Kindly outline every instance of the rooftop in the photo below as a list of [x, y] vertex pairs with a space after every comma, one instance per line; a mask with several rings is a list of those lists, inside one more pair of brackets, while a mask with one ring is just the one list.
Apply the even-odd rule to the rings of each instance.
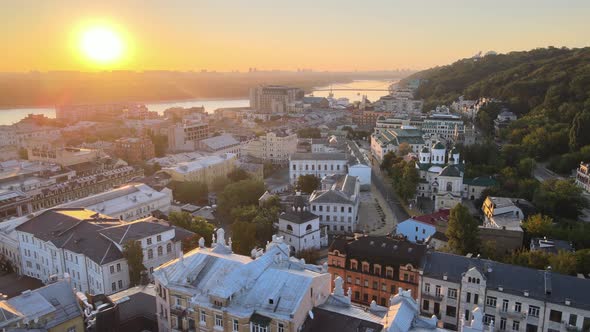
[[221, 135], [203, 139], [198, 143], [210, 150], [215, 151], [234, 146], [240, 143], [230, 134], [225, 134]]
[[165, 171], [167, 170], [185, 174], [193, 172], [214, 165], [222, 163], [228, 160], [236, 157], [236, 155], [231, 153], [227, 153], [220, 155], [206, 156], [200, 157], [194, 160], [186, 162], [182, 162], [172, 166], [161, 169]]
[[347, 157], [345, 153], [336, 152], [332, 153], [326, 153], [323, 152], [319, 153], [296, 153], [292, 154], [290, 159], [293, 160], [335, 160], [346, 161]]

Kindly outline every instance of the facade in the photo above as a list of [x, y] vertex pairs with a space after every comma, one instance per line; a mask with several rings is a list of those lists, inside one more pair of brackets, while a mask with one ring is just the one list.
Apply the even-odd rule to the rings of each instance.
[[250, 107], [260, 113], [287, 113], [289, 106], [297, 101], [302, 99], [304, 95], [304, 91], [298, 88], [294, 88], [276, 85], [270, 85], [266, 86], [260, 86], [250, 89]]
[[113, 119], [122, 116], [124, 113], [139, 114], [143, 113], [147, 111], [147, 107], [143, 104], [127, 103], [116, 103], [112, 104], [91, 104], [63, 105], [56, 107], [56, 118], [65, 120], [69, 122], [88, 121], [98, 119]]
[[181, 257], [158, 268], [154, 272], [157, 295], [156, 299], [159, 331], [197, 330], [202, 331], [231, 331], [242, 332], [299, 331], [313, 307], [322, 303], [330, 294], [330, 276], [323, 268], [289, 257], [289, 248], [282, 238], [274, 236], [273, 241], [266, 245], [266, 250], [253, 250], [254, 259], [233, 253], [230, 242], [226, 242], [223, 229], [218, 229], [211, 248], [205, 248], [203, 238], [199, 247]]
[[[521, 208], [519, 207], [521, 199], [508, 198], [504, 197], [496, 197], [488, 196], [485, 200], [482, 206], [482, 211], [485, 218], [484, 223], [484, 227], [502, 229], [521, 231], [522, 233], [522, 229], [520, 225], [525, 216]], [[527, 200], [521, 200], [524, 202]]]
[[82, 332], [86, 331], [83, 317], [83, 312], [79, 304], [70, 284], [65, 280], [42, 287], [38, 289], [25, 291], [20, 295], [11, 298], [7, 300], [0, 301], [0, 329], [4, 331], [37, 331], [60, 332]]
[[351, 233], [357, 231], [358, 223], [358, 214], [360, 202], [360, 182], [358, 178], [350, 175], [331, 175], [323, 178], [321, 184], [321, 190], [316, 190], [310, 195], [309, 200], [311, 212], [318, 216], [320, 224], [326, 227], [329, 233]]
[[445, 146], [441, 142], [437, 142], [429, 149], [424, 147], [419, 155], [419, 159], [416, 165], [420, 175], [420, 181], [418, 185], [417, 196], [422, 197], [431, 198], [434, 202], [434, 210], [437, 211], [441, 209], [450, 209], [460, 202], [464, 194], [463, 178], [464, 176], [464, 164], [459, 162], [459, 151], [455, 148], [449, 151], [447, 159]]
[[554, 273], [549, 270], [537, 270], [514, 265], [510, 265], [479, 258], [461, 256], [439, 252], [430, 252], [426, 254], [420, 293], [421, 312], [425, 315], [436, 315], [443, 322], [445, 327], [455, 329], [459, 326], [461, 321], [469, 321], [475, 314], [475, 307], [482, 311], [484, 324], [488, 328], [501, 331], [517, 331], [526, 332], [585, 331], [590, 330], [590, 306], [586, 294], [590, 293], [590, 280]]
[[59, 208], [45, 211], [16, 227], [16, 231], [21, 259], [21, 273], [46, 283], [53, 281], [56, 277], [68, 275], [71, 277], [71, 286], [82, 292], [92, 294], [111, 294], [129, 287], [129, 267], [123, 255], [124, 245], [129, 241], [137, 241], [141, 244], [144, 255], [143, 263], [149, 271], [163, 263], [178, 256], [180, 252], [180, 241], [176, 236], [175, 228], [146, 219], [128, 223], [82, 208]]
[[462, 142], [465, 135], [465, 127], [464, 122], [459, 116], [451, 114], [439, 114], [441, 113], [431, 115], [424, 120], [421, 129], [425, 134], [436, 135], [448, 141]]
[[237, 155], [228, 153], [229, 154], [225, 154], [200, 157], [188, 162], [182, 162], [172, 166], [162, 168], [162, 172], [169, 174], [172, 180], [181, 182], [194, 181], [205, 183], [210, 185], [216, 177], [225, 177], [237, 167]]
[[371, 108], [371, 109], [358, 110], [356, 109], [351, 112], [351, 117], [352, 123], [362, 128], [373, 129], [379, 119], [385, 119], [389, 114], [385, 112], [377, 110]]
[[425, 143], [422, 131], [414, 128], [387, 129], [371, 135], [371, 151], [373, 155], [377, 160], [382, 161], [385, 154], [389, 152], [397, 152], [399, 147], [402, 143], [406, 143], [410, 146], [411, 152], [418, 154], [425, 147]]
[[292, 207], [284, 212], [279, 216], [277, 235], [284, 238], [284, 242], [289, 245], [292, 253], [298, 253], [305, 250], [319, 250], [321, 246], [327, 246], [328, 238], [324, 227], [320, 227], [320, 222], [318, 216], [309, 211], [309, 207], [302, 196], [297, 195]]
[[263, 161], [267, 161], [276, 164], [285, 164], [289, 161], [289, 157], [296, 152], [298, 139], [297, 138], [297, 134], [293, 133], [292, 134], [285, 132], [267, 132], [266, 134], [258, 137], [257, 139], [250, 141], [245, 149], [247, 154], [252, 157]]
[[239, 158], [242, 146], [240, 142], [233, 137], [232, 135], [228, 134], [223, 134], [221, 135], [212, 137], [204, 139], [199, 142], [199, 150], [205, 151], [205, 152], [217, 154], [228, 153], [236, 154]]
[[395, 230], [396, 234], [405, 237], [408, 241], [416, 243], [417, 242], [423, 243], [433, 236], [434, 236], [437, 231], [437, 227], [445, 228], [448, 222], [450, 209], [444, 209], [431, 214], [413, 217], [401, 222], [397, 224]]
[[411, 91], [399, 91], [392, 95], [388, 95], [382, 97], [374, 103], [375, 107], [383, 111], [398, 114], [420, 114], [422, 110], [423, 104], [423, 100], [414, 100]]
[[57, 164], [66, 167], [87, 163], [92, 163], [98, 161], [103, 155], [100, 150], [69, 147], [55, 147], [50, 144], [43, 144], [39, 145], [35, 145], [28, 148], [28, 160], [33, 161], [37, 161]]
[[420, 273], [423, 257], [426, 251], [426, 245], [412, 243], [402, 238], [367, 236], [362, 236], [351, 240], [341, 237], [335, 239], [329, 248], [328, 259], [328, 269], [333, 278], [340, 277], [345, 280], [345, 287], [352, 292], [351, 296], [352, 302], [368, 305], [373, 301], [381, 305], [387, 305], [389, 298], [401, 289], [408, 290], [417, 298], [418, 294]]
[[576, 176], [575, 181], [576, 185], [577, 185], [587, 192], [590, 192], [590, 163], [587, 163], [581, 162], [577, 170], [576, 171]]
[[209, 137], [209, 124], [199, 121], [184, 120], [173, 125], [168, 128], [168, 149], [171, 151], [193, 151], [197, 149], [199, 141], [208, 137]]
[[289, 160], [289, 176], [291, 184], [295, 184], [300, 176], [307, 175], [312, 175], [321, 178], [325, 177], [326, 175], [339, 174], [346, 174], [348, 171], [347, 167], [348, 159], [345, 153], [293, 153]]
[[154, 212], [159, 211], [167, 214], [172, 203], [172, 192], [168, 187], [159, 192], [145, 184], [139, 183], [132, 183], [112, 190], [63, 204], [58, 206], [61, 208], [85, 208], [105, 215], [112, 216], [121, 220], [128, 221], [132, 221], [151, 216]]
[[139, 164], [155, 157], [155, 148], [153, 143], [150, 138], [145, 136], [143, 137], [127, 137], [116, 140], [114, 146], [113, 150], [115, 156], [122, 159], [131, 164]]

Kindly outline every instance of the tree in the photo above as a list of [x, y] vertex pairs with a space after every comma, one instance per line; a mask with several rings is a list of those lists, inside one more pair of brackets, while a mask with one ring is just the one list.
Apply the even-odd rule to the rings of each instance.
[[181, 182], [175, 181], [170, 184], [173, 192], [174, 199], [183, 203], [200, 204], [206, 204], [208, 201], [208, 188], [206, 183], [194, 181], [189, 181]]
[[578, 250], [575, 252], [575, 256], [577, 264], [576, 272], [586, 275], [590, 272], [590, 249], [581, 249], [583, 250]]
[[321, 180], [317, 177], [313, 175], [301, 175], [297, 180], [297, 186], [298, 190], [302, 191], [303, 193], [310, 194], [320, 186]]
[[241, 181], [242, 180], [246, 180], [250, 178], [250, 175], [244, 170], [240, 168], [237, 168], [235, 169], [229, 173], [228, 173], [227, 177], [230, 181], [235, 182]]
[[127, 261], [129, 268], [129, 275], [131, 287], [132, 286], [138, 285], [140, 281], [142, 272], [147, 270], [143, 263], [143, 251], [141, 245], [139, 241], [129, 241], [124, 245], [123, 256]]
[[256, 247], [256, 225], [252, 223], [244, 222], [237, 222], [233, 223], [231, 227], [233, 236], [232, 239], [232, 249], [235, 253], [243, 255], [250, 255], [251, 250]]
[[212, 237], [215, 227], [211, 224], [207, 222], [204, 218], [200, 217], [195, 217], [191, 216], [188, 212], [171, 212], [169, 215], [169, 221], [172, 225], [183, 228], [192, 232], [197, 236], [197, 239], [203, 237], [207, 245], [211, 244]]
[[577, 151], [581, 147], [590, 144], [590, 111], [586, 110], [577, 113], [574, 117], [569, 133], [569, 146], [571, 151]]
[[393, 165], [399, 162], [399, 160], [393, 151], [388, 151], [383, 157], [382, 164], [381, 162], [380, 169], [389, 172]]
[[405, 156], [409, 153], [412, 152], [412, 149], [410, 145], [406, 142], [402, 142], [398, 147], [397, 151], [397, 155], [401, 157]]
[[567, 251], [560, 250], [557, 254], [550, 255], [549, 259], [549, 263], [553, 270], [559, 273], [571, 275], [575, 274], [577, 267], [577, 261], [574, 253]]
[[294, 256], [300, 259], [304, 259], [306, 263], [311, 264], [316, 264], [320, 257], [320, 253], [319, 250], [315, 249], [305, 249], [307, 250], [302, 250]]
[[448, 226], [446, 233], [448, 240], [449, 248], [456, 254], [464, 255], [468, 253], [474, 253], [478, 251], [478, 245], [479, 241], [478, 236], [478, 223], [469, 213], [468, 209], [461, 204], [458, 204], [450, 210]]
[[264, 182], [250, 179], [248, 180], [242, 180], [238, 182], [227, 185], [223, 191], [218, 196], [218, 214], [221, 218], [228, 219], [231, 217], [231, 211], [236, 207], [250, 205], [257, 205], [260, 197], [265, 191]]
[[536, 214], [529, 217], [524, 221], [522, 226], [530, 237], [540, 237], [547, 236], [551, 233], [553, 225], [553, 219], [547, 216], [540, 214]]
[[183, 252], [185, 253], [190, 251], [198, 247], [199, 245], [199, 239], [202, 237], [198, 234], [195, 234], [183, 239], [181, 243], [181, 247]]
[[166, 155], [166, 153], [168, 145], [168, 137], [165, 135], [150, 134], [149, 136], [151, 140], [154, 145], [154, 152], [156, 157], [162, 157]]
[[551, 179], [542, 183], [538, 190], [534, 193], [533, 200], [533, 204], [538, 207], [541, 212], [550, 216], [567, 218], [575, 220], [584, 208], [588, 206], [586, 199], [582, 195], [582, 189], [569, 180], [563, 180]]
[[297, 136], [300, 138], [321, 138], [321, 132], [319, 128], [304, 128], [299, 130], [298, 129]]

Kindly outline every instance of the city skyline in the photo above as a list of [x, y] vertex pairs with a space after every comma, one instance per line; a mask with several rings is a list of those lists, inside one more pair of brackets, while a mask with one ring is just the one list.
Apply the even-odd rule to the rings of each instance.
[[[521, 1], [517, 5], [502, 1], [486, 4], [462, 0], [409, 3], [398, 1], [372, 1], [365, 3], [326, 1], [315, 3], [308, 1], [276, 4], [271, 1], [238, 2], [224, 1], [198, 3], [181, 0], [176, 0], [165, 4], [155, 3], [148, 5], [137, 1], [81, 4], [71, 1], [63, 1], [57, 4], [28, 1], [9, 1], [0, 15], [4, 26], [1, 50], [4, 59], [0, 64], [0, 71], [7, 72], [66, 70], [94, 71], [99, 70], [187, 70], [246, 71], [250, 68], [290, 70], [305, 68], [321, 71], [351, 71], [386, 70], [402, 68], [419, 69], [448, 64], [460, 59], [491, 50], [501, 53], [551, 46], [560, 47], [582, 47], [590, 44], [590, 36], [579, 32], [590, 30], [590, 24], [586, 19], [590, 14], [590, 4], [583, 1]], [[117, 32], [124, 45], [122, 55], [116, 62], [100, 63], [91, 61], [80, 53], [80, 34], [96, 26], [106, 26]]]

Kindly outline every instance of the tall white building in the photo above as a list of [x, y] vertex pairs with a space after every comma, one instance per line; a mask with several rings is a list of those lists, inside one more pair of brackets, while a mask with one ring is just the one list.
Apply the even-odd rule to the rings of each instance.
[[168, 149], [171, 151], [193, 151], [197, 149], [199, 141], [208, 137], [209, 135], [209, 125], [205, 122], [189, 120], [184, 120], [173, 125], [168, 128]]
[[322, 188], [313, 192], [310, 196], [309, 200], [312, 213], [318, 215], [320, 224], [327, 227], [328, 232], [333, 233], [351, 233], [357, 230], [358, 220], [358, 213], [360, 201], [360, 182], [357, 177], [348, 175], [333, 175], [322, 178]]
[[346, 153], [295, 153], [291, 155], [289, 165], [289, 175], [291, 183], [295, 184], [300, 176], [307, 175], [313, 175], [319, 178], [323, 178], [327, 175], [336, 174], [347, 174], [348, 170], [348, 159]]
[[263, 113], [286, 113], [291, 105], [292, 106], [296, 101], [303, 99], [304, 91], [298, 88], [294, 88], [276, 85], [270, 85], [266, 86], [260, 86], [250, 89], [250, 108], [254, 109], [258, 112]]
[[82, 292], [93, 294], [111, 294], [130, 287], [129, 267], [123, 255], [124, 247], [130, 240], [140, 242], [144, 256], [143, 263], [149, 272], [161, 264], [177, 257], [181, 254], [180, 245], [181, 239], [188, 236], [190, 232], [184, 231], [147, 219], [127, 223], [89, 210], [77, 208], [64, 208], [47, 210], [21, 224], [16, 229], [22, 266], [21, 273], [48, 283], [67, 272], [70, 276], [73, 287]]

